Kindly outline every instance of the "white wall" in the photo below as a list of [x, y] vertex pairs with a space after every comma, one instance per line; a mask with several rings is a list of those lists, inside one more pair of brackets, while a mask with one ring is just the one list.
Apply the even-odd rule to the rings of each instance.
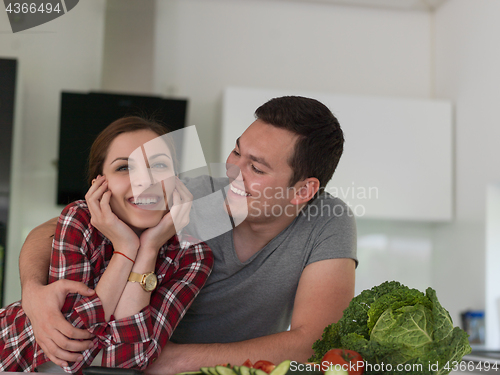
[[468, 308], [484, 309], [485, 303], [485, 246], [486, 188], [488, 183], [500, 181], [500, 150], [497, 143], [500, 138], [500, 128], [498, 124], [498, 104], [500, 100], [500, 70], [500, 47], [497, 42], [500, 29], [496, 15], [500, 14], [500, 2], [493, 0], [470, 1], [466, 0], [452, 0], [444, 4], [436, 14], [436, 96], [451, 98], [456, 104], [456, 221], [452, 224], [438, 227], [436, 231], [436, 242], [439, 247], [439, 255], [435, 260], [435, 279], [444, 295], [443, 304], [452, 306], [453, 310]]
[[161, 94], [173, 94], [190, 97], [190, 124], [196, 125], [208, 160], [218, 160], [220, 110], [223, 88], [227, 86], [324, 91], [332, 93], [419, 97], [429, 97], [431, 90], [431, 16], [424, 12], [409, 12], [337, 6], [322, 3], [268, 0], [239, 1], [225, 0], [161, 0], [157, 2], [156, 36], [155, 91]]
[[153, 90], [153, 78], [155, 19], [155, 1], [120, 0], [107, 0], [105, 22], [101, 89], [105, 91], [124, 92], [135, 94], [150, 94]]
[[72, 10], [63, 16], [36, 28], [12, 34], [6, 12], [0, 12], [0, 56], [17, 58], [19, 62], [20, 84], [20, 109], [15, 128], [16, 136], [21, 137], [15, 152], [16, 157], [11, 199], [6, 271], [5, 304], [20, 299], [20, 288], [18, 272], [18, 261], [19, 251], [26, 235], [31, 229], [46, 220], [59, 215], [61, 208], [55, 205], [56, 168], [53, 163], [57, 158], [58, 146], [59, 104], [61, 90], [86, 90], [99, 88], [101, 75], [104, 10], [105, 2], [101, 0], [83, 0]]
[[[433, 272], [436, 284], [442, 292], [442, 304], [456, 311], [468, 308], [485, 309], [485, 244], [486, 190], [489, 183], [500, 182], [500, 149], [497, 144], [500, 137], [500, 128], [498, 124], [498, 104], [500, 100], [500, 45], [498, 45], [500, 4], [497, 0], [452, 0], [445, 3], [437, 12], [435, 17], [436, 97], [451, 98], [456, 104], [456, 220], [451, 224], [436, 227], [436, 247]], [[497, 290], [499, 286], [491, 286]]]

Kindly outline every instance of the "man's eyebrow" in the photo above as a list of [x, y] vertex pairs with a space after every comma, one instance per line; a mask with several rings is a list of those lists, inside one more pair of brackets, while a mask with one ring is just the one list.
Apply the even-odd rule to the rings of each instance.
[[[264, 165], [266, 167], [271, 170], [273, 169], [270, 165], [264, 158], [255, 156], [250, 154], [248, 157], [252, 160], [259, 163], [260, 164]], [[241, 151], [240, 143], [240, 139], [239, 137], [236, 141], [237, 146], [240, 151]]]

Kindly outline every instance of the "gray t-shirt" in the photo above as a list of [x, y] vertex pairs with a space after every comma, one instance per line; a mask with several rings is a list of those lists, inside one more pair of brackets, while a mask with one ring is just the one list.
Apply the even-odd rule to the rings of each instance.
[[[232, 230], [205, 242], [212, 248], [215, 259], [214, 268], [205, 285], [174, 332], [171, 341], [178, 343], [219, 343], [240, 341], [285, 331], [290, 325], [296, 289], [303, 270], [309, 264], [326, 259], [341, 258], [351, 258], [356, 260], [356, 226], [354, 216], [346, 204], [325, 192], [306, 206], [293, 222], [258, 252], [245, 262], [240, 261], [235, 253]], [[207, 183], [207, 179], [199, 178], [185, 182], [190, 189], [194, 186], [212, 186], [216, 191], [224, 184], [223, 180]]]

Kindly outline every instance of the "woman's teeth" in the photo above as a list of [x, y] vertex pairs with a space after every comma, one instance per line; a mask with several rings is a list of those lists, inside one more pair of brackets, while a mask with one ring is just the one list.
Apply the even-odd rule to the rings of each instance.
[[243, 191], [239, 189], [238, 189], [231, 184], [230, 186], [230, 190], [234, 193], [241, 196], [246, 197], [246, 196], [250, 196], [250, 194], [246, 193]]
[[158, 203], [159, 199], [157, 198], [137, 198], [131, 202], [135, 205], [145, 205], [154, 204]]

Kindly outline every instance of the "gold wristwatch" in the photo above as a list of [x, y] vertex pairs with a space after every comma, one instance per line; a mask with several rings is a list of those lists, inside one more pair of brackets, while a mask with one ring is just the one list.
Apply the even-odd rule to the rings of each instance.
[[145, 274], [141, 274], [133, 272], [131, 272], [129, 276], [128, 281], [133, 282], [137, 282], [141, 285], [144, 290], [148, 292], [151, 292], [155, 289], [157, 285], [157, 278], [154, 272], [150, 272]]

